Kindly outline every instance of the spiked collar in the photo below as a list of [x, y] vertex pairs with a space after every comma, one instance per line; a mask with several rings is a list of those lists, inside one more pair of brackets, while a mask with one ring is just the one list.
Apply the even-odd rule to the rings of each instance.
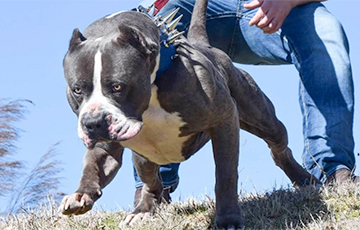
[[162, 73], [171, 67], [173, 59], [176, 57], [176, 45], [175, 41], [179, 39], [182, 34], [183, 36], [184, 31], [180, 32], [175, 29], [176, 26], [182, 18], [182, 14], [175, 19], [174, 18], [178, 12], [180, 8], [173, 10], [166, 14], [162, 16], [155, 16], [155, 6], [153, 5], [148, 8], [146, 8], [140, 5], [136, 10], [144, 13], [148, 15], [152, 19], [155, 24], [160, 30], [160, 59], [159, 68], [157, 72], [156, 77], [160, 76]]

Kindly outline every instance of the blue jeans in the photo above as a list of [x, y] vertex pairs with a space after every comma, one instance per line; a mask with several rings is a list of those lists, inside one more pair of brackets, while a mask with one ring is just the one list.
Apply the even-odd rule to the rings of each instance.
[[[164, 165], [159, 167], [160, 174], [162, 178], [162, 183], [164, 188], [172, 187], [171, 190], [171, 192], [175, 190], [179, 182], [178, 170], [179, 170], [180, 163], [171, 163], [173, 164]], [[134, 176], [135, 182], [135, 188], [139, 188], [143, 186], [143, 183], [140, 178], [137, 174], [135, 167], [133, 167]]]
[[[353, 170], [355, 166], [353, 130], [354, 89], [349, 54], [348, 41], [341, 25], [337, 19], [327, 11], [323, 4], [314, 2], [294, 8], [290, 13], [279, 31], [272, 34], [265, 34], [257, 27], [248, 25], [249, 21], [257, 11], [245, 9], [242, 4], [251, 0], [210, 0], [207, 13], [207, 29], [211, 45], [220, 49], [227, 53], [233, 61], [244, 64], [265, 65], [294, 64], [299, 73], [300, 78], [299, 89], [299, 99], [303, 120], [303, 131], [304, 139], [303, 162], [305, 168], [312, 174], [322, 181], [339, 169]], [[180, 7], [179, 14], [184, 14], [178, 30], [188, 30], [194, 0], [170, 0], [161, 10], [158, 14], [163, 14], [176, 7]], [[279, 83], [279, 91], [283, 87]]]

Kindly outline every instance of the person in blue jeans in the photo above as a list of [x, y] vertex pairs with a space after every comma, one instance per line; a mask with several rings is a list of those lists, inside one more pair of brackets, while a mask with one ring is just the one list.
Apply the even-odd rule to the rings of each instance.
[[[293, 64], [299, 72], [300, 79], [299, 88], [299, 101], [303, 118], [303, 131], [304, 139], [303, 162], [305, 169], [323, 182], [342, 182], [349, 179], [358, 182], [359, 178], [353, 175], [355, 164], [353, 131], [354, 90], [347, 37], [340, 22], [333, 16], [319, 0], [209, 0], [207, 15], [207, 30], [211, 45], [220, 49], [227, 53], [234, 62], [245, 64], [266, 65]], [[178, 29], [185, 32], [188, 28], [195, 0], [158, 0], [154, 3], [160, 15], [180, 6], [179, 14], [184, 14]], [[161, 166], [160, 170], [165, 188], [171, 188], [163, 193], [167, 195], [176, 188], [179, 179], [178, 174], [179, 163], [165, 166]], [[136, 187], [140, 188], [142, 183], [135, 173]], [[150, 6], [153, 2], [146, 1], [140, 4], [146, 7]]]

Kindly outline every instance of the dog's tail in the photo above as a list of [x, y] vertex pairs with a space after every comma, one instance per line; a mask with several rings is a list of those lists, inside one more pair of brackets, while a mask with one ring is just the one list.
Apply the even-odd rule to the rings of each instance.
[[201, 42], [206, 44], [209, 45], [209, 41], [208, 36], [206, 30], [206, 11], [208, 3], [208, 0], [196, 0], [193, 11], [189, 29], [187, 37], [190, 42], [195, 43]]

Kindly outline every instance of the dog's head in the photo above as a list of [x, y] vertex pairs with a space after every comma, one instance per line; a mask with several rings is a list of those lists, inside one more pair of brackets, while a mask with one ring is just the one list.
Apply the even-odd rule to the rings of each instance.
[[[147, 109], [151, 95], [151, 84], [157, 71], [159, 49], [158, 42], [159, 32], [152, 20], [142, 13], [134, 12], [124, 12], [117, 20], [118, 24], [113, 29], [109, 28], [114, 22], [108, 23], [106, 18], [93, 24], [82, 34], [78, 29], [74, 30], [70, 43], [69, 49], [63, 61], [65, 76], [68, 85], [67, 90], [67, 97], [72, 110], [78, 115], [78, 133], [87, 148], [93, 148], [98, 141], [125, 141], [138, 134], [142, 126], [142, 114]], [[137, 21], [139, 26], [133, 23]]]

